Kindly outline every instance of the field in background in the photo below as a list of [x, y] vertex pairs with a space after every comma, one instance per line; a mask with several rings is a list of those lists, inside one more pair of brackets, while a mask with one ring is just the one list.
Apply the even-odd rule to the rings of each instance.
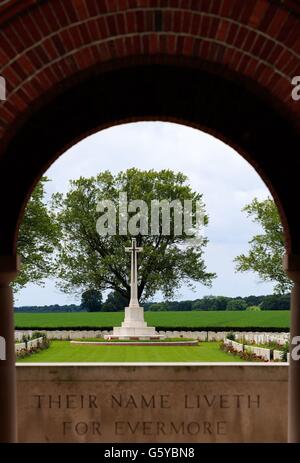
[[49, 348], [36, 354], [33, 354], [17, 362], [23, 363], [42, 362], [40, 363], [55, 362], [243, 362], [240, 358], [221, 351], [217, 342], [204, 342], [197, 346], [189, 346], [181, 347], [166, 346], [162, 347], [158, 346], [102, 346], [78, 345], [72, 344], [68, 341], [52, 341]]
[[[264, 311], [258, 312], [236, 311], [190, 311], [186, 312], [145, 312], [145, 318], [148, 324], [162, 330], [167, 329], [201, 329], [205, 330], [210, 329], [214, 330], [219, 329], [239, 329], [260, 330], [264, 329], [269, 330], [288, 330], [290, 322], [290, 315], [289, 311]], [[112, 327], [120, 325], [124, 318], [124, 312], [110, 312], [88, 313], [82, 312], [80, 313], [46, 313], [48, 314], [19, 313], [15, 314], [15, 323], [16, 329], [84, 329], [88, 328], [93, 329], [112, 329]]]

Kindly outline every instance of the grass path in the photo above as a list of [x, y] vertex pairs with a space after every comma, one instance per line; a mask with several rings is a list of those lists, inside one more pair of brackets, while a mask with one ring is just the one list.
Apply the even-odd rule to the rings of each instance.
[[242, 360], [237, 357], [226, 353], [220, 350], [218, 342], [203, 342], [196, 346], [187, 346], [183, 347], [173, 346], [110, 346], [100, 346], [80, 345], [72, 344], [68, 341], [52, 341], [50, 348], [30, 356], [18, 361], [18, 363], [43, 362], [241, 362]]

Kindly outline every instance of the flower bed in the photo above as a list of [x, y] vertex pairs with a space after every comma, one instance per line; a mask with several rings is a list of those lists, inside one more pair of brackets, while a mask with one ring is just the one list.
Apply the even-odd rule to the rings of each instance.
[[34, 339], [24, 339], [24, 342], [20, 343], [16, 343], [15, 346], [16, 358], [19, 359], [40, 351], [49, 347], [50, 346], [50, 342], [44, 334], [43, 336], [32, 338]]
[[264, 361], [268, 362], [273, 361], [289, 361], [288, 344], [284, 346], [278, 344], [273, 342], [269, 344], [272, 348], [266, 346], [266, 344], [263, 346], [259, 345], [255, 345], [254, 343], [249, 344], [245, 344], [234, 340], [234, 334], [230, 333], [228, 338], [225, 339], [221, 344], [221, 349], [234, 355], [238, 355], [245, 360]]

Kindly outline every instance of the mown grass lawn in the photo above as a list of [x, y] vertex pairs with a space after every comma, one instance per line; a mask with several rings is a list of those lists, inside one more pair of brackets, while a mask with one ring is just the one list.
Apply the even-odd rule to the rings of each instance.
[[17, 361], [19, 363], [46, 362], [241, 362], [242, 360], [237, 357], [221, 351], [218, 342], [203, 342], [196, 346], [188, 346], [182, 347], [174, 346], [123, 346], [79, 345], [73, 344], [68, 341], [52, 341], [49, 348], [38, 353]]
[[[201, 329], [218, 327], [241, 328], [272, 328], [289, 329], [290, 321], [290, 315], [289, 311], [263, 311], [259, 312], [235, 311], [191, 311], [189, 312], [145, 312], [145, 318], [149, 325], [161, 328], [197, 328]], [[47, 314], [19, 313], [15, 314], [15, 325], [17, 329], [28, 329], [32, 328], [37, 329], [50, 328], [54, 329], [75, 328], [100, 328], [104, 327], [109, 328], [120, 325], [124, 318], [124, 312], [118, 312], [114, 313], [108, 312], [92, 313], [82, 312], [80, 313], [45, 313]]]

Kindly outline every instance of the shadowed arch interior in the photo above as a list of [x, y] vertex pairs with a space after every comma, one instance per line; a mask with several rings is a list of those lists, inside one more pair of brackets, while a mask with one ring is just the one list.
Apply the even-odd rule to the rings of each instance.
[[293, 232], [300, 229], [300, 222], [291, 212], [290, 195], [292, 186], [290, 165], [296, 163], [294, 149], [297, 136], [284, 114], [263, 95], [258, 95], [252, 88], [225, 78], [222, 74], [202, 69], [196, 66], [141, 63], [130, 66], [122, 66], [102, 72], [98, 70], [88, 74], [84, 73], [55, 94], [41, 105], [37, 105], [18, 131], [18, 136], [13, 138], [2, 159], [0, 193], [7, 198], [4, 204], [6, 221], [0, 232], [0, 253], [10, 254], [15, 252], [18, 227], [27, 201], [35, 184], [55, 159], [70, 146], [86, 136], [104, 128], [124, 122], [146, 120], [162, 120], [182, 123], [208, 132], [232, 146], [250, 162], [268, 186], [277, 204], [284, 225], [287, 249], [293, 249]]

